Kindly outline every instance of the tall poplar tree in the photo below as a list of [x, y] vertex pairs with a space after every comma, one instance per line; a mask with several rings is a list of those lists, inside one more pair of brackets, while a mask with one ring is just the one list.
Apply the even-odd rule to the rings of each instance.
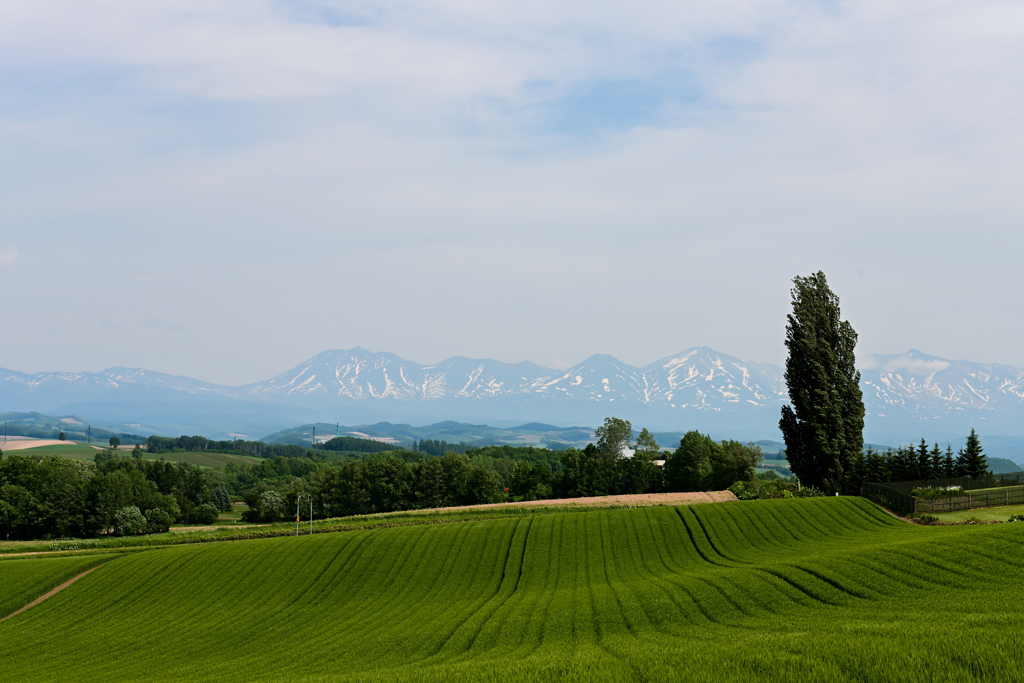
[[793, 311], [787, 317], [786, 345], [789, 352], [785, 375], [791, 405], [783, 406], [780, 424], [791, 469], [801, 482], [831, 492], [839, 492], [851, 459], [863, 449], [864, 406], [860, 386], [860, 372], [856, 369], [854, 350], [858, 337], [849, 322], [840, 320], [839, 298], [829, 288], [824, 273], [820, 271], [808, 277], [795, 277], [791, 292]]

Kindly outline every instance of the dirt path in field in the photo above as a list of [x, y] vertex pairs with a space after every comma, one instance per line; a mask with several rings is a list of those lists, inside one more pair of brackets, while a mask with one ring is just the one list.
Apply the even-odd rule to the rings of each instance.
[[[734, 501], [738, 500], [732, 491], [724, 491], [641, 494], [626, 494], [622, 495], [565, 499], [551, 499], [454, 507], [425, 509], [417, 511], [425, 513], [443, 511], [498, 508], [507, 507], [524, 507], [539, 506], [576, 508], [622, 506], [633, 506], [686, 505], [698, 503], [712, 503]], [[413, 511], [405, 511], [401, 514], [406, 514]]]
[[35, 606], [66, 588], [98, 568], [103, 565], [97, 565], [72, 578], [16, 611], [5, 617], [0, 618], [0, 622], [5, 621]]

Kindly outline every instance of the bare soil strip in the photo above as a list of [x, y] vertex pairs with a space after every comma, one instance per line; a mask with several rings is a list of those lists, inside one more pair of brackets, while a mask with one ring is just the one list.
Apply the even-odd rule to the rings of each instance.
[[96, 569], [103, 565], [97, 565], [72, 578], [16, 611], [5, 617], [0, 618], [0, 622], [5, 621], [33, 607], [63, 590]]
[[7, 451], [20, 450], [48, 446], [78, 445], [78, 442], [70, 441], [63, 441], [56, 439], [33, 439], [29, 440], [10, 441], [6, 444], [0, 444], [0, 450]]
[[662, 493], [650, 494], [625, 494], [621, 495], [564, 499], [551, 499], [505, 503], [474, 505], [459, 507], [433, 508], [413, 511], [403, 511], [398, 514], [418, 512], [429, 513], [442, 511], [540, 506], [566, 508], [604, 507], [617, 506], [632, 506], [637, 507], [667, 505], [686, 505], [700, 503], [712, 503], [734, 501], [738, 500], [731, 491]]

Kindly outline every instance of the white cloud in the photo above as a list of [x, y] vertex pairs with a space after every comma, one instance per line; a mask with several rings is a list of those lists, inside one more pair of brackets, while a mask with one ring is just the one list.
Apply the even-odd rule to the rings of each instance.
[[[59, 308], [69, 291], [79, 291], [115, 320], [126, 311], [173, 310], [177, 318], [152, 316], [146, 327], [191, 330], [209, 340], [227, 310], [249, 321], [300, 305], [298, 318], [326, 320], [299, 354], [287, 329], [271, 326], [261, 333], [267, 347], [210, 364], [224, 382], [260, 379], [284, 352], [299, 360], [328, 346], [374, 345], [415, 358], [473, 355], [549, 361], [603, 351], [640, 364], [703, 343], [747, 359], [780, 362], [788, 278], [825, 268], [867, 350], [917, 347], [946, 356], [1024, 364], [1016, 337], [978, 324], [1006, 324], [1001, 304], [1024, 296], [1012, 258], [1022, 250], [1024, 131], [1024, 5], [1006, 1], [761, 0], [609, 2], [463, 1], [106, 0], [100, 3], [40, 0], [0, 5], [0, 94], [0, 195], [9, 239], [28, 252], [67, 257], [62, 268], [18, 301], [23, 318]], [[609, 301], [654, 325], [651, 335], [600, 325], [582, 335], [506, 334], [506, 321], [520, 330], [575, 330], [563, 312], [604, 310]], [[607, 129], [590, 122], [586, 94], [626, 81], [657, 111], [649, 117], [628, 110]], [[128, 329], [115, 342], [175, 358], [174, 335], [161, 335], [159, 348]], [[489, 311], [497, 300], [512, 319], [482, 326], [464, 311]], [[353, 272], [362, 284], [357, 297], [338, 298], [336, 274]], [[352, 313], [382, 316], [374, 333], [344, 325]], [[392, 329], [402, 320], [416, 321], [418, 350]], [[143, 286], [148, 273], [175, 273], [174, 286]], [[110, 263], [110, 271], [73, 272], [89, 263]], [[20, 353], [43, 355], [28, 340]]]

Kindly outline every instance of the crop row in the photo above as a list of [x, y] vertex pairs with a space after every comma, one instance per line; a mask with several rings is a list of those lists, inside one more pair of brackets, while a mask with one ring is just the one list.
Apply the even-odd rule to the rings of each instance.
[[67, 580], [106, 560], [110, 557], [66, 557], [41, 559], [20, 557], [4, 559], [0, 564], [0, 618], [7, 616]]
[[73, 672], [81, 681], [129, 677], [135, 680], [521, 680], [526, 678], [712, 680], [1014, 680], [1024, 649], [1024, 619], [1005, 597], [1024, 588], [1024, 525], [936, 528], [904, 525], [864, 500], [839, 498], [767, 501], [668, 508], [595, 511], [154, 550], [118, 558], [38, 607], [0, 625], [0, 659], [17, 680], [53, 680]]

